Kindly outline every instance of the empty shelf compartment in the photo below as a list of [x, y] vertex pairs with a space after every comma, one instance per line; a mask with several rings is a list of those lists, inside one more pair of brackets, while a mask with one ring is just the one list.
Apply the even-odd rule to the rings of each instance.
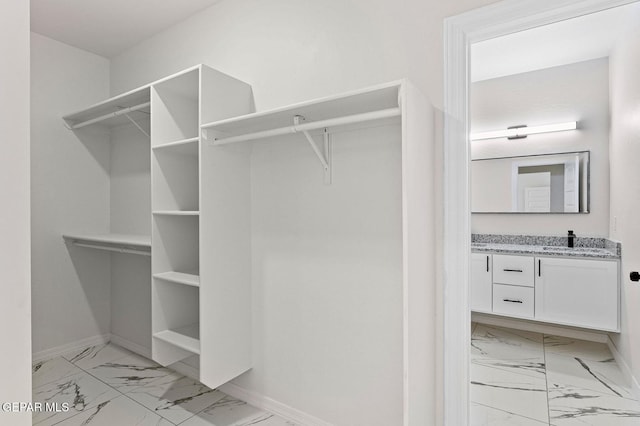
[[200, 354], [199, 327], [198, 323], [170, 330], [164, 330], [153, 335], [153, 337], [195, 354]]
[[161, 273], [155, 274], [154, 273], [154, 277], [166, 281], [181, 284], [197, 287], [199, 287], [200, 283], [200, 279], [199, 275], [191, 273], [186, 273], [173, 271]]

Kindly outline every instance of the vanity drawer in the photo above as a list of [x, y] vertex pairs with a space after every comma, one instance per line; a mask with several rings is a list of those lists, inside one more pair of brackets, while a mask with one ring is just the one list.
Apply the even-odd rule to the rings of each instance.
[[495, 313], [520, 317], [534, 318], [534, 303], [535, 299], [534, 292], [534, 288], [508, 285], [493, 284], [493, 312]]
[[529, 256], [493, 255], [493, 283], [533, 287], [534, 285], [534, 258]]

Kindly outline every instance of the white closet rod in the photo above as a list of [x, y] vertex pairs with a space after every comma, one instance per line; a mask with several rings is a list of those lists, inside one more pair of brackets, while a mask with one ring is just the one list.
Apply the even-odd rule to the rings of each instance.
[[335, 126], [344, 125], [393, 117], [401, 115], [400, 107], [358, 114], [295, 125], [269, 130], [262, 131], [241, 135], [214, 139], [213, 145], [220, 145], [252, 140], [312, 130]]
[[143, 255], [147, 256], [151, 256], [150, 251], [141, 250], [125, 248], [114, 247], [101, 245], [82, 243], [73, 241], [73, 244], [80, 247], [98, 249], [117, 252], [122, 253]]
[[115, 112], [103, 115], [89, 120], [72, 125], [69, 128], [72, 130], [78, 129], [98, 122], [117, 117], [121, 115], [125, 115], [131, 112], [139, 110], [150, 106], [150, 102], [146, 102], [141, 104], [121, 109]]

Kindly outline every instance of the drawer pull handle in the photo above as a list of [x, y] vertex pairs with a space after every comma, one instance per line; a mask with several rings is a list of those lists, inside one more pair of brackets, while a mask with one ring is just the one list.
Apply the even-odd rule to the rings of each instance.
[[505, 302], [517, 303], [521, 304], [524, 302], [520, 300], [510, 299], [506, 299], [506, 298], [502, 300]]
[[489, 272], [489, 257], [487, 254], [486, 259], [486, 271]]
[[503, 269], [503, 271], [508, 272], [520, 272], [520, 273], [524, 271], [521, 269]]

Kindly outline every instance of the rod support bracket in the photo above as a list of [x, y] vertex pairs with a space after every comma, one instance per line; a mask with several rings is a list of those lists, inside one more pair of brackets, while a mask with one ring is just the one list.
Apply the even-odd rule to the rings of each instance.
[[302, 132], [321, 163], [324, 171], [325, 179], [325, 184], [331, 184], [331, 173], [330, 154], [331, 156], [330, 141], [328, 131], [325, 127], [323, 137], [324, 146], [322, 152], [309, 132], [306, 130], [298, 130], [297, 128], [306, 117], [299, 115], [295, 115], [293, 119], [293, 126], [296, 132]]
[[146, 136], [149, 138], [150, 138], [150, 134], [146, 131], [130, 116], [128, 112], [124, 112], [123, 114], [136, 128]]

